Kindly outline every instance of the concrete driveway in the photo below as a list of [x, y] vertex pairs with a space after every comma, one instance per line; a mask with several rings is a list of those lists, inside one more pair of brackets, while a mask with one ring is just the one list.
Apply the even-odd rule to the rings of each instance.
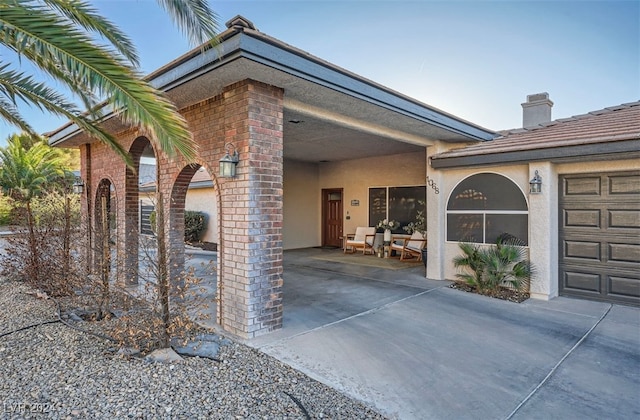
[[420, 266], [404, 270], [389, 270], [323, 261], [313, 258], [328, 250], [311, 249], [285, 252], [284, 327], [281, 331], [253, 339], [248, 343], [319, 380], [365, 402], [391, 418], [412, 419], [530, 419], [640, 418], [640, 309], [575, 299], [558, 298], [548, 302], [531, 300], [517, 304], [449, 289], [448, 283], [425, 280]]

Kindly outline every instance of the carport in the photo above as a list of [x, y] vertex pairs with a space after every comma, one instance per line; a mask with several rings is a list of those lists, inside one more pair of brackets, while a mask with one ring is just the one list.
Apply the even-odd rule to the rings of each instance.
[[[338, 228], [332, 231], [336, 238], [360, 225], [369, 225], [367, 191], [370, 186], [407, 185], [426, 185], [428, 148], [443, 149], [453, 144], [490, 140], [494, 133], [412, 99], [317, 58], [256, 30], [251, 21], [239, 16], [229, 21], [218, 47], [205, 50], [197, 48], [147, 76], [153, 85], [165, 92], [187, 118], [200, 149], [197, 162], [169, 160], [144, 133], [123, 124], [116, 115], [105, 110], [104, 126], [129, 150], [136, 166], [151, 144], [158, 161], [158, 191], [163, 193], [170, 249], [176, 250], [170, 260], [170, 270], [181, 270], [185, 262], [182, 250], [184, 200], [189, 181], [200, 166], [208, 169], [218, 196], [212, 204], [218, 211], [219, 262], [217, 268], [219, 306], [216, 323], [237, 336], [249, 338], [279, 329], [282, 325], [283, 309], [282, 294], [283, 250], [318, 246], [328, 242], [323, 226], [321, 191], [336, 188], [350, 205], [338, 215]], [[117, 275], [124, 281], [137, 281], [139, 201], [137, 179], [109, 149], [89, 138], [71, 123], [52, 133], [52, 144], [62, 147], [80, 147], [82, 163], [81, 176], [86, 186], [82, 209], [89, 223], [96, 223], [96, 190], [107, 181], [111, 187], [116, 215], [118, 255], [126, 256]], [[240, 153], [235, 178], [218, 177], [218, 162], [229, 149]], [[93, 239], [88, 237], [87, 250]]]

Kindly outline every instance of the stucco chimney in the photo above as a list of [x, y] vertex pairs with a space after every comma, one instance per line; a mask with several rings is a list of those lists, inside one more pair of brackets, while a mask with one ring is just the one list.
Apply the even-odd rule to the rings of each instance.
[[553, 102], [549, 98], [549, 94], [545, 92], [542, 93], [527, 95], [527, 102], [521, 104], [523, 108], [523, 128], [533, 127], [551, 121], [551, 113]]

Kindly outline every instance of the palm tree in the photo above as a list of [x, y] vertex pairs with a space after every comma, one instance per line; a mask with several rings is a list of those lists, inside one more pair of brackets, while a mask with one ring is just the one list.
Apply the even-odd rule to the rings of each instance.
[[[65, 174], [59, 150], [53, 148], [42, 142], [33, 142], [30, 148], [26, 149], [22, 144], [24, 136], [15, 136], [10, 139], [7, 147], [0, 149], [0, 186], [4, 193], [23, 206], [28, 232], [30, 266], [33, 270], [32, 274], [38, 277], [39, 255], [35, 230], [35, 221], [31, 205], [33, 199], [41, 194], [52, 182], [60, 179]], [[33, 280], [38, 282], [38, 278]]]
[[[42, 72], [68, 88], [71, 95], [65, 95], [33, 76], [14, 69], [0, 59], [0, 118], [34, 136], [34, 131], [18, 112], [18, 101], [67, 118], [91, 136], [110, 145], [125, 161], [130, 162], [128, 155], [111, 135], [98, 126], [103, 107], [108, 104], [124, 122], [145, 130], [161, 149], [171, 157], [178, 153], [190, 161], [194, 158], [195, 148], [187, 123], [169, 100], [142, 78], [137, 70], [138, 58], [132, 42], [113, 24], [103, 17], [87, 2], [62, 0], [2, 0], [0, 4], [0, 44], [16, 53], [21, 60], [26, 59]], [[216, 17], [209, 8], [206, 0], [156, 0], [193, 43], [214, 42], [217, 31]], [[82, 109], [71, 100], [72, 95], [78, 97], [86, 109]], [[97, 37], [107, 42], [106, 46], [96, 42]]]

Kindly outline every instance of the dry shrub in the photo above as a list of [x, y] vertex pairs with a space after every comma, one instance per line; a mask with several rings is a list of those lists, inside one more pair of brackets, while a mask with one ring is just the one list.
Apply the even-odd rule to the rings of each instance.
[[15, 224], [14, 234], [7, 238], [4, 252], [0, 259], [2, 274], [27, 283], [51, 296], [65, 296], [71, 294], [82, 282], [86, 260], [82, 249], [84, 234], [81, 228], [79, 198], [74, 195], [67, 195], [56, 192], [50, 192], [40, 197], [33, 199], [31, 203], [32, 231], [29, 226], [27, 208], [23, 206], [15, 206], [13, 219]]

